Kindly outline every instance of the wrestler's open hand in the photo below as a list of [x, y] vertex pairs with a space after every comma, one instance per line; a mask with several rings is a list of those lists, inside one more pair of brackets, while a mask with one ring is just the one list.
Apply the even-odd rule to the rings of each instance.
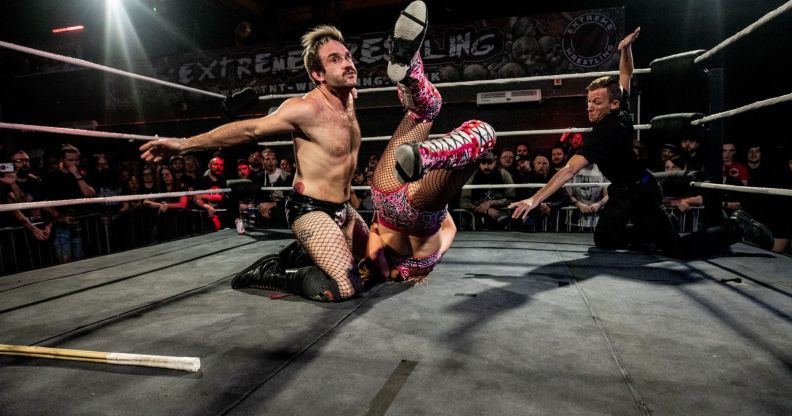
[[589, 214], [593, 213], [592, 206], [586, 204], [580, 201], [578, 201], [575, 205], [579, 210], [581, 214]]
[[621, 50], [626, 47], [630, 46], [638, 37], [640, 33], [640, 27], [637, 27], [633, 32], [627, 35], [624, 39], [620, 41], [618, 45], [618, 49]]
[[533, 200], [533, 198], [530, 198], [523, 200], [512, 203], [508, 206], [508, 209], [514, 209], [514, 212], [512, 214], [512, 218], [516, 219], [525, 218], [532, 209], [539, 205], [538, 203]]
[[39, 227], [33, 226], [31, 230], [31, 233], [36, 240], [43, 241], [47, 240], [49, 237], [49, 230], [47, 229], [46, 231], [38, 228]]
[[183, 147], [181, 140], [173, 139], [159, 139], [154, 141], [150, 141], [142, 145], [139, 149], [142, 153], [140, 158], [148, 162], [156, 162], [169, 157], [180, 153]]
[[257, 209], [263, 218], [267, 219], [271, 219], [271, 214], [270, 210], [276, 206], [276, 203], [272, 202], [265, 202], [263, 203], [259, 203], [257, 207]]

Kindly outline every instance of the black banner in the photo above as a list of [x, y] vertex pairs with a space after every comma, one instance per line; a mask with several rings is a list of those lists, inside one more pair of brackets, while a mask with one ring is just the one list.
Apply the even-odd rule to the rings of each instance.
[[[426, 72], [433, 83], [522, 77], [526, 76], [609, 70], [619, 67], [617, 45], [624, 33], [624, 8], [609, 8], [586, 11], [565, 12], [479, 21], [448, 26], [430, 26], [422, 51]], [[57, 106], [44, 99], [27, 104], [25, 108], [39, 108], [43, 114], [58, 114], [64, 118], [91, 119], [103, 112], [105, 122], [180, 118], [217, 112], [217, 99], [155, 84], [79, 68], [47, 60], [35, 60], [35, 75], [20, 76], [19, 87], [31, 91], [48, 92], [67, 84], [71, 87], [60, 91], [63, 104]], [[301, 46], [297, 42], [287, 45], [265, 45], [162, 57], [151, 64], [154, 77], [200, 89], [228, 95], [249, 86], [262, 95], [307, 92], [313, 87], [303, 66]], [[361, 89], [392, 85], [386, 74], [390, 35], [389, 31], [357, 35], [347, 34], [346, 41], [355, 60]], [[73, 102], [97, 102], [92, 107], [67, 104]]]
[[[495, 20], [484, 20], [452, 27], [431, 27], [425, 40], [423, 54], [426, 70], [433, 82], [509, 78], [560, 73], [600, 71], [618, 68], [617, 45], [624, 32], [624, 8], [609, 8], [586, 11], [555, 13]], [[245, 87], [251, 87], [263, 94], [301, 93], [310, 90], [312, 86], [304, 69], [301, 55], [302, 49], [298, 44], [283, 46], [270, 46], [210, 52], [201, 56], [185, 55], [169, 58], [156, 66], [157, 72], [168, 77], [173, 82], [227, 94]], [[391, 32], [379, 32], [347, 37], [346, 41], [355, 60], [359, 75], [359, 88], [386, 86], [391, 84], [385, 73]]]

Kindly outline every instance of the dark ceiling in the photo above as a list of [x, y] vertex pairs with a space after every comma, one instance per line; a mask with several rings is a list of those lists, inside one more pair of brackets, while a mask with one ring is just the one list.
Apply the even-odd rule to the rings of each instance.
[[[390, 26], [395, 15], [408, 2], [403, 0], [349, 0], [327, 1], [303, 0], [281, 1], [233, 0], [119, 0], [123, 5], [143, 45], [150, 54], [169, 53], [174, 49], [192, 48], [209, 49], [231, 46], [240, 40], [235, 35], [236, 26], [243, 21], [249, 22], [252, 30], [245, 43], [277, 42], [285, 40], [294, 41], [310, 26], [322, 23], [330, 23], [338, 26], [346, 33], [360, 33], [370, 31], [380, 31]], [[6, 20], [0, 29], [0, 38], [12, 42], [23, 42], [35, 46], [61, 41], [68, 36], [88, 38], [98, 43], [105, 30], [106, 0], [4, 0], [0, 5], [1, 15], [14, 17]], [[623, 5], [624, 1], [603, 0], [585, 1], [558, 0], [551, 2], [525, 1], [515, 7], [512, 1], [488, 1], [484, 10], [473, 1], [428, 0], [433, 23], [453, 23], [485, 18], [521, 15], [545, 11], [571, 10]], [[85, 33], [74, 35], [52, 35], [51, 28], [85, 24]], [[183, 38], [178, 40], [174, 33], [180, 34]]]
[[[399, 0], [348, 0], [326, 1], [304, 0], [278, 1], [243, 0], [115, 0], [121, 2], [140, 41], [140, 51], [149, 58], [192, 50], [202, 50], [230, 47], [240, 43], [247, 44], [294, 41], [311, 26], [322, 23], [335, 24], [347, 34], [381, 31], [390, 27], [396, 14], [409, 1]], [[519, 16], [545, 12], [625, 6], [628, 27], [642, 25], [645, 35], [641, 45], [652, 53], [646, 56], [658, 56], [693, 49], [706, 49], [782, 4], [783, 0], [598, 0], [510, 1], [427, 0], [432, 24], [452, 24], [486, 18]], [[4, 18], [0, 30], [0, 40], [41, 48], [58, 48], [59, 44], [79, 42], [84, 54], [109, 63], [114, 54], [106, 52], [122, 46], [106, 44], [105, 34], [114, 28], [106, 24], [106, 0], [3, 0], [0, 4], [0, 13]], [[54, 35], [50, 29], [82, 23], [86, 27], [83, 33]], [[251, 32], [244, 40], [235, 35], [235, 30], [242, 21], [250, 22]]]
[[[336, 24], [347, 36], [389, 30], [397, 13], [409, 2], [402, 0], [348, 0], [326, 1], [304, 0], [277, 1], [241, 0], [121, 0], [128, 18], [126, 22], [106, 18], [108, 0], [1, 0], [0, 15], [4, 18], [0, 30], [0, 40], [60, 53], [137, 72], [134, 63], [177, 53], [274, 42], [295, 43], [308, 28], [323, 23]], [[636, 47], [636, 67], [646, 68], [653, 59], [684, 51], [710, 48], [783, 4], [785, 0], [595, 0], [513, 1], [427, 0], [432, 25], [454, 25], [482, 19], [521, 16], [549, 12], [624, 6], [627, 29], [642, 26], [642, 35]], [[792, 30], [792, 12], [787, 12], [717, 56], [713, 66], [727, 66], [727, 106], [741, 105], [759, 99], [791, 92], [788, 65], [778, 64], [790, 61]], [[0, 49], [0, 79], [12, 79], [18, 74], [13, 62], [19, 53]], [[51, 33], [52, 28], [81, 24], [86, 28], [80, 33], [57, 35]], [[234, 34], [241, 22], [249, 22], [251, 33], [243, 39]], [[123, 42], [111, 41], [110, 33], [118, 34], [126, 26], [127, 37]], [[127, 34], [135, 32], [137, 40]]]

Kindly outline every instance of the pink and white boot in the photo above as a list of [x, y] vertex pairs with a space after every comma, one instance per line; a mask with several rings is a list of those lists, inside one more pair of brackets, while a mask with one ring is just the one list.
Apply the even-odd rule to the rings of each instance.
[[478, 160], [489, 152], [494, 146], [496, 142], [496, 135], [494, 129], [488, 123], [471, 119], [441, 138], [420, 142], [404, 144], [396, 149], [396, 174], [402, 182], [412, 182], [421, 178], [429, 171], [435, 169], [460, 169]]

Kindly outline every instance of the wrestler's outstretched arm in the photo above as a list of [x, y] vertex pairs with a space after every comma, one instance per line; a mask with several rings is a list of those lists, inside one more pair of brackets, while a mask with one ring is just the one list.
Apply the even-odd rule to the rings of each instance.
[[223, 125], [211, 131], [185, 139], [164, 139], [147, 142], [140, 147], [141, 159], [148, 161], [157, 161], [173, 155], [199, 150], [236, 145], [274, 134], [295, 132], [299, 127], [310, 123], [314, 114], [314, 102], [300, 98], [291, 98], [283, 103], [278, 110], [262, 118], [237, 121]]
[[553, 194], [571, 179], [576, 173], [589, 164], [588, 160], [583, 156], [576, 154], [569, 160], [565, 166], [557, 171], [546, 184], [532, 197], [519, 201], [513, 203], [508, 206], [509, 210], [513, 208], [512, 218], [517, 219], [526, 217], [531, 210], [539, 205], [540, 203]]
[[634, 69], [633, 57], [632, 53], [631, 46], [638, 37], [640, 33], [640, 27], [637, 27], [633, 32], [629, 34], [618, 44], [618, 48], [621, 52], [619, 70], [620, 75], [619, 78], [619, 83], [622, 88], [628, 92], [630, 91], [630, 84]]

